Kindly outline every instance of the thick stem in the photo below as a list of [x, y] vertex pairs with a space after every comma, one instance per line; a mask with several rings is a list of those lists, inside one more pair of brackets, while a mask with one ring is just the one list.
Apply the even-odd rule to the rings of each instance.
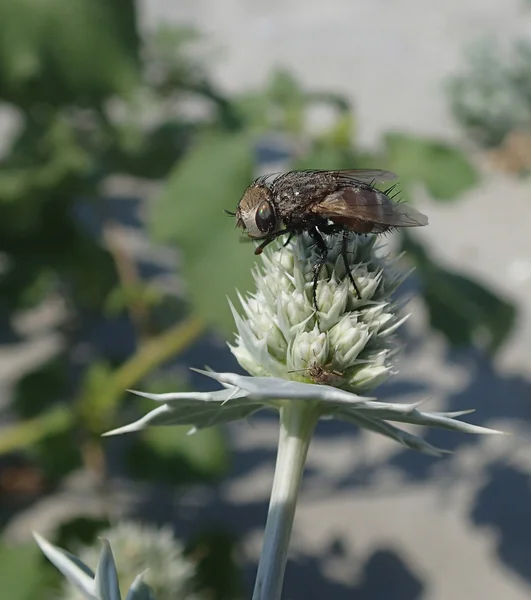
[[315, 405], [300, 401], [293, 401], [285, 403], [280, 412], [280, 429], [278, 450], [273, 484], [262, 550], [252, 600], [280, 600], [289, 544], [300, 485], [309, 446], [318, 415]]

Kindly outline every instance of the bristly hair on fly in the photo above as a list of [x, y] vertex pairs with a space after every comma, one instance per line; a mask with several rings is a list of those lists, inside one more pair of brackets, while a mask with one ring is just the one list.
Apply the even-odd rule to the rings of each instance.
[[[255, 250], [255, 254], [260, 254], [266, 246], [278, 237], [286, 234], [289, 238], [307, 232], [315, 243], [319, 256], [313, 267], [313, 293], [314, 305], [317, 310], [316, 292], [320, 271], [326, 261], [328, 248], [323, 235], [342, 233], [342, 246], [341, 255], [346, 269], [348, 264], [346, 253], [349, 237], [352, 233], [361, 234], [383, 234], [400, 227], [425, 226], [428, 222], [427, 217], [409, 205], [400, 201], [400, 191], [396, 182], [382, 192], [376, 186], [377, 182], [389, 181], [397, 178], [393, 172], [374, 169], [356, 170], [352, 169], [335, 171], [317, 170], [307, 170], [261, 175], [246, 188], [234, 214], [237, 220], [237, 226], [243, 228], [249, 239], [262, 241]], [[361, 298], [360, 290], [352, 273], [347, 269], [351, 283], [357, 295]]]

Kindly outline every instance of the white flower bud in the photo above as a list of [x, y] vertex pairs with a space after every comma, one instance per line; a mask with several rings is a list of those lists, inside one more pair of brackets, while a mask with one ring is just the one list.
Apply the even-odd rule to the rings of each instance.
[[389, 375], [390, 367], [385, 366], [369, 365], [362, 366], [356, 369], [355, 373], [348, 378], [348, 382], [350, 386], [355, 388], [361, 392], [370, 391], [388, 379]]
[[290, 346], [287, 358], [287, 363], [289, 370], [303, 370], [307, 369], [313, 364], [326, 364], [327, 360], [329, 346], [326, 333], [321, 333], [316, 325], [312, 331], [304, 331], [297, 334]]
[[352, 366], [367, 343], [370, 337], [369, 329], [364, 323], [358, 323], [355, 316], [346, 316], [342, 321], [335, 326], [330, 332], [330, 343], [334, 351], [334, 362], [342, 369], [346, 369]]

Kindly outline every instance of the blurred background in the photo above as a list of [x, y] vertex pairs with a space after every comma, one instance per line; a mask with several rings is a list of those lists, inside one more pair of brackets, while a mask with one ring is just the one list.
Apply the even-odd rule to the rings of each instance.
[[76, 598], [41, 555], [29, 536], [32, 528], [73, 552], [93, 558], [97, 535], [114, 525], [110, 538], [125, 582], [148, 565], [158, 600], [192, 598], [239, 600], [251, 595], [272, 478], [278, 422], [267, 416], [186, 437], [186, 430], [164, 428], [102, 441], [101, 433], [143, 414], [148, 406], [123, 390], [167, 391], [212, 389], [211, 383], [189, 371], [189, 366], [240, 370], [226, 346], [234, 331], [225, 296], [249, 288], [253, 246], [244, 244], [223, 209], [233, 210], [247, 184], [259, 173], [293, 167], [391, 169], [399, 174], [404, 197], [430, 216], [429, 228], [388, 238], [394, 251], [407, 250], [403, 268], [416, 268], [400, 292], [413, 315], [402, 330], [405, 347], [396, 377], [378, 391], [381, 399], [428, 400], [430, 410], [477, 409], [469, 420], [513, 433], [503, 437], [472, 437], [427, 431], [429, 441], [454, 451], [443, 459], [428, 458], [341, 423], [320, 423], [309, 454], [285, 584], [285, 599], [444, 600], [450, 598], [523, 600], [531, 595], [531, 4], [523, 0], [451, 0], [435, 5], [417, 0], [314, 0], [283, 2], [131, 0], [21, 0], [0, 3], [0, 584], [12, 600]]

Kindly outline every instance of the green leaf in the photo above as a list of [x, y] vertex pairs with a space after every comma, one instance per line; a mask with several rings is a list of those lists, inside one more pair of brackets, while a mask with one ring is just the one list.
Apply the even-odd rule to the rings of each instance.
[[352, 152], [343, 148], [329, 144], [316, 144], [312, 151], [298, 159], [295, 163], [293, 168], [298, 169], [326, 169], [333, 170], [338, 169], [355, 168], [354, 160], [354, 156]]
[[493, 355], [499, 350], [513, 329], [516, 319], [516, 311], [515, 306], [474, 280], [446, 269], [434, 263], [423, 246], [404, 234], [403, 248], [414, 261], [422, 282], [422, 293], [428, 309], [431, 325], [434, 329], [443, 333], [450, 343], [456, 346], [475, 345], [483, 348]]
[[205, 589], [207, 597], [211, 600], [234, 600], [246, 597], [241, 575], [239, 571], [236, 558], [238, 545], [237, 540], [232, 534], [227, 533], [226, 528], [210, 528], [202, 531], [193, 541], [189, 549], [189, 555], [197, 558], [198, 579], [202, 590]]
[[137, 55], [138, 36], [136, 30], [134, 6], [132, 0], [71, 0], [66, 3], [62, 0], [17, 0], [17, 2], [0, 2], [0, 23], [10, 23], [9, 27], [0, 27], [0, 96], [22, 106], [29, 106], [36, 102], [58, 105], [78, 100], [82, 102], [89, 100], [99, 101], [110, 95], [127, 93], [138, 80]]
[[71, 411], [67, 408], [62, 406], [53, 409], [35, 418], [4, 427], [0, 441], [0, 455], [24, 449], [33, 446], [48, 437], [70, 430], [73, 422], [73, 416]]
[[39, 365], [32, 371], [21, 377], [16, 384], [12, 406], [21, 418], [26, 419], [35, 417], [47, 408], [57, 403], [65, 393], [68, 380], [68, 361], [66, 355], [60, 354]]
[[308, 100], [308, 94], [304, 92], [296, 79], [287, 71], [281, 69], [273, 72], [263, 88], [243, 93], [234, 99], [234, 107], [245, 123], [248, 129], [262, 133], [281, 132], [285, 134], [302, 134], [305, 126], [305, 113]]
[[33, 600], [37, 598], [43, 598], [43, 587], [46, 579], [45, 572], [38, 547], [34, 543], [13, 546], [2, 543], [0, 547], [0, 577], [1, 587], [6, 593], [10, 600]]
[[157, 200], [151, 216], [150, 227], [152, 235], [160, 241], [176, 243], [184, 253], [183, 269], [191, 302], [197, 315], [208, 323], [222, 328], [227, 332], [232, 331], [232, 320], [226, 300], [227, 295], [234, 297], [236, 288], [246, 290], [251, 283], [250, 268], [254, 261], [253, 244], [241, 244], [242, 232], [235, 229], [235, 220], [224, 213], [224, 209], [234, 210], [244, 190], [253, 178], [253, 167], [254, 161], [252, 140], [246, 135], [218, 134], [203, 136], [178, 165], [170, 176], [163, 194]]
[[162, 427], [155, 429], [148, 429], [142, 433], [142, 438], [136, 441], [130, 449], [128, 462], [135, 477], [151, 480], [162, 481], [172, 484], [196, 483], [221, 477], [227, 470], [229, 463], [229, 452], [226, 441], [221, 430], [215, 427], [201, 430], [192, 435], [188, 435], [190, 427]]
[[445, 143], [419, 138], [404, 134], [396, 133], [385, 136], [387, 167], [399, 175], [404, 188], [409, 188], [416, 183], [423, 183], [431, 196], [437, 200], [454, 200], [477, 183], [478, 177], [475, 170], [462, 151]]
[[115, 317], [129, 310], [139, 307], [143, 309], [151, 308], [161, 303], [163, 299], [163, 293], [152, 285], [142, 281], [126, 285], [116, 285], [107, 296], [104, 307], [104, 314], [110, 318]]
[[[73, 185], [86, 178], [92, 168], [93, 158], [81, 142], [78, 133], [66, 117], [58, 112], [49, 111], [45, 119], [42, 114], [39, 123], [28, 119], [13, 142], [9, 153], [0, 164], [0, 203], [23, 201], [31, 202], [31, 208], [41, 210], [46, 200], [53, 199], [63, 190], [71, 193]], [[30, 224], [39, 221], [39, 210], [37, 214], [21, 215]]]
[[351, 147], [345, 146], [340, 140], [335, 141], [328, 138], [316, 142], [310, 152], [297, 159], [293, 165], [293, 169], [327, 169], [331, 170], [342, 169], [353, 169], [376, 168], [381, 167], [381, 159], [373, 155], [366, 153], [360, 153], [356, 151]]

